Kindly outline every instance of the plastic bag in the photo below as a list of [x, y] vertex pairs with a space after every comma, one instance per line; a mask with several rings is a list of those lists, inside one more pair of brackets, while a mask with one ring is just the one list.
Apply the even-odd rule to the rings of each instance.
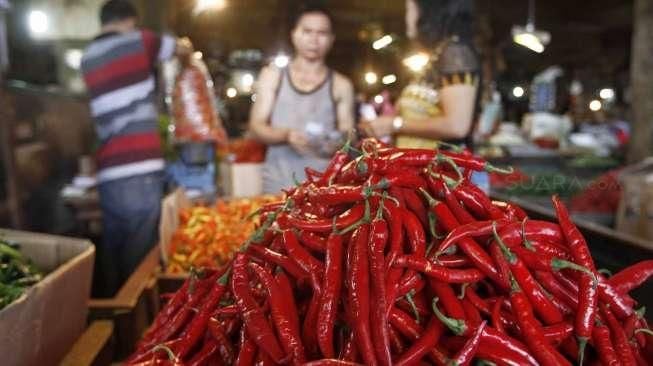
[[227, 137], [216, 109], [213, 91], [213, 84], [204, 63], [196, 57], [191, 57], [184, 61], [181, 70], [176, 79], [172, 95], [172, 114], [174, 126], [174, 137], [177, 142], [193, 142], [212, 141], [221, 145], [226, 143]]

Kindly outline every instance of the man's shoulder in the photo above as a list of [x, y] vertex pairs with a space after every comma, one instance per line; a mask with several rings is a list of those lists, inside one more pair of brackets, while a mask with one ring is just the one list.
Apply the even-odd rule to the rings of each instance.
[[353, 90], [353, 85], [351, 80], [346, 76], [334, 70], [333, 73], [333, 81], [334, 85], [333, 86], [334, 94], [337, 96], [345, 94], [350, 94]]

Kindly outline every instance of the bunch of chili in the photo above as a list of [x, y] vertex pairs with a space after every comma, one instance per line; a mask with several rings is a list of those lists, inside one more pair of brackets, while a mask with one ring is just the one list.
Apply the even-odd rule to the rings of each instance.
[[[348, 146], [336, 153], [325, 172], [308, 171], [310, 179], [288, 190], [286, 201], [266, 203], [246, 221], [252, 227], [232, 261], [227, 254], [222, 269], [197, 269], [177, 293], [165, 297], [170, 299], [125, 364], [246, 365], [300, 364], [311, 365], [411, 365], [415, 364], [460, 365], [487, 361], [503, 365], [568, 365], [571, 361], [640, 364], [646, 355], [645, 323], [629, 293], [653, 275], [652, 261], [641, 262], [607, 279], [596, 270], [586, 243], [559, 200], [554, 198], [559, 223], [533, 220], [512, 203], [494, 202], [468, 180], [474, 170], [501, 171], [466, 151], [390, 148], [370, 138], [362, 142], [361, 153]], [[197, 215], [182, 216], [183, 228], [191, 227], [208, 242], [215, 239], [215, 221], [204, 215], [207, 209], [197, 209]]]

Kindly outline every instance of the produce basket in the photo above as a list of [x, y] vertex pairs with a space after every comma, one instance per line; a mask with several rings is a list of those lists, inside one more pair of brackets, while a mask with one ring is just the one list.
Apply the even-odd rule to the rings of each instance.
[[31, 287], [18, 299], [0, 312], [0, 354], [2, 354], [2, 364], [7, 366], [18, 365], [22, 366], [55, 364], [62, 359], [85, 329], [93, 270], [95, 249], [92, 243], [86, 240], [2, 229], [0, 235], [4, 240], [19, 244], [21, 252], [33, 261], [36, 266], [47, 274], [42, 280]]

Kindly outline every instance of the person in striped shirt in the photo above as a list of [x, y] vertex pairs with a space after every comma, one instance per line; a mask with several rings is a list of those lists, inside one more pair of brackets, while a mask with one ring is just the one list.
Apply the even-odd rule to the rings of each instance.
[[138, 14], [128, 0], [110, 0], [103, 5], [100, 12], [101, 34], [94, 39], [86, 49], [82, 61], [81, 68], [90, 99], [90, 108], [99, 142], [96, 158], [100, 200], [103, 217], [103, 241], [98, 247], [98, 263], [103, 281], [102, 287], [110, 294], [117, 290], [157, 240], [157, 229], [164, 186], [164, 160], [159, 134], [154, 72], [156, 64], [178, 55], [192, 53], [192, 46], [188, 40], [179, 40], [167, 35], [158, 35], [150, 31], [137, 28]]

